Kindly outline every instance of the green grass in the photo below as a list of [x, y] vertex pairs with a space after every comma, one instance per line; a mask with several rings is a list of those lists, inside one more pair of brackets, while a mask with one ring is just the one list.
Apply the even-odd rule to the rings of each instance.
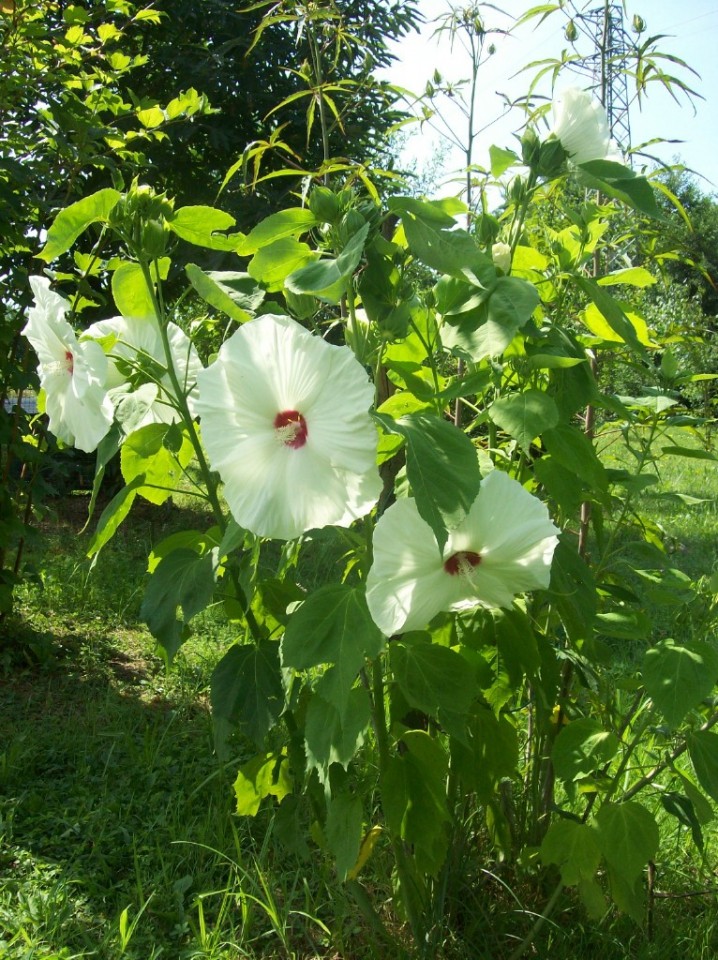
[[[313, 842], [288, 848], [270, 811], [249, 822], [232, 815], [232, 783], [238, 765], [254, 751], [237, 740], [233, 759], [223, 767], [213, 755], [207, 684], [212, 667], [235, 637], [219, 612], [210, 609], [193, 622], [194, 634], [167, 673], [149, 635], [138, 619], [146, 558], [150, 547], [175, 529], [209, 525], [207, 517], [185, 508], [139, 508], [121, 528], [91, 574], [85, 552], [90, 533], [83, 533], [85, 497], [63, 499], [42, 527], [44, 553], [35, 555], [37, 576], [19, 589], [19, 615], [7, 625], [0, 665], [0, 958], [10, 960], [90, 958], [94, 960], [226, 960], [271, 958], [397, 958], [408, 955], [408, 938], [392, 914], [388, 850], [381, 844], [364, 878], [381, 921], [362, 913], [351, 888], [335, 884], [332, 863]], [[601, 922], [590, 922], [569, 893], [537, 938], [534, 957], [657, 960], [705, 960], [718, 954], [718, 911], [712, 889], [717, 839], [714, 826], [706, 826], [707, 854], [705, 864], [689, 852], [686, 829], [664, 816], [664, 860], [658, 864], [658, 890], [673, 896], [656, 899], [652, 935], [611, 910]], [[437, 959], [503, 958], [530, 928], [550, 892], [506, 865], [494, 865], [488, 849], [468, 858], [447, 891], [452, 930], [436, 946]], [[718, 471], [714, 462], [665, 456], [659, 463], [658, 482], [643, 492], [635, 505], [660, 525], [674, 565], [695, 580], [718, 568]], [[304, 578], [307, 585], [342, 553], [341, 541], [318, 542]], [[631, 466], [615, 446], [603, 452], [608, 466]]]
[[[332, 862], [297, 843], [292, 851], [276, 839], [272, 813], [262, 813], [252, 822], [234, 816], [232, 786], [238, 765], [254, 754], [253, 746], [234, 742], [235, 754], [224, 767], [214, 756], [208, 681], [214, 665], [237, 636], [218, 609], [209, 609], [193, 620], [193, 635], [167, 672], [150, 635], [138, 621], [148, 551], [175, 530], [212, 525], [209, 516], [184, 507], [152, 508], [142, 504], [103, 552], [93, 572], [85, 555], [90, 534], [80, 532], [86, 517], [87, 497], [62, 499], [41, 526], [43, 553], [36, 556], [37, 576], [20, 587], [18, 615], [5, 624], [0, 663], [0, 958], [75, 958], [150, 960], [154, 957], [207, 959], [374, 956], [374, 936], [345, 892], [334, 888]], [[308, 585], [341, 549], [341, 544], [316, 543], [317, 554], [304, 578]], [[279, 555], [270, 549], [267, 563], [276, 563]]]

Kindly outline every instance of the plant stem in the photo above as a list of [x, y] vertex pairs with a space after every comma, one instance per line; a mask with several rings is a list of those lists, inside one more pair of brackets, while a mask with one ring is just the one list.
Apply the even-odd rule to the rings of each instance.
[[[684, 743], [674, 749], [665, 760], [655, 766], [652, 770], [633, 785], [623, 796], [623, 802], [630, 800], [646, 786], [653, 782], [660, 773], [673, 764], [676, 759], [688, 750], [688, 744], [685, 740]], [[699, 728], [699, 732], [704, 732], [710, 729], [718, 723], [718, 710]]]
[[[196, 426], [188, 405], [186, 392], [180, 383], [175, 368], [167, 329], [168, 325], [161, 294], [157, 295], [150, 270], [150, 265], [145, 257], [139, 256], [139, 262], [152, 302], [158, 322], [168, 372], [174, 393], [174, 398], [197, 459], [207, 492], [207, 497], [217, 524], [224, 535], [227, 525], [218, 494], [218, 486], [207, 461]], [[249, 631], [257, 641], [261, 635], [259, 625], [250, 607], [249, 602], [239, 582], [236, 570], [230, 565], [230, 573], [238, 601], [243, 611]]]
[[[411, 867], [401, 838], [388, 829], [402, 895], [402, 900], [416, 944], [422, 951], [426, 944], [423, 902], [420, 891], [412, 873]], [[379, 758], [380, 781], [387, 774], [391, 760], [385, 704], [385, 693], [381, 661], [377, 656], [372, 665], [372, 714]]]

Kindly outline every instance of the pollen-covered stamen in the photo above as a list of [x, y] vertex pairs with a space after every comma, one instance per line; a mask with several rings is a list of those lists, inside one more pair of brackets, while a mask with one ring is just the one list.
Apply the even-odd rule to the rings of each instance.
[[274, 426], [277, 438], [283, 445], [296, 449], [300, 448], [306, 443], [308, 430], [305, 419], [302, 414], [295, 410], [288, 410], [277, 414], [274, 421]]
[[467, 577], [481, 562], [481, 555], [471, 551], [460, 551], [450, 556], [444, 563], [444, 570], [449, 574], [453, 576], [457, 575]]

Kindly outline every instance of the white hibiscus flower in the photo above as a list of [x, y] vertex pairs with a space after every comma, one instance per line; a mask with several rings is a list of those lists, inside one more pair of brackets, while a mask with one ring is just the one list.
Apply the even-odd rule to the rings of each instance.
[[552, 559], [559, 531], [550, 520], [546, 506], [505, 473], [494, 469], [482, 482], [479, 493], [463, 523], [450, 533], [444, 549], [440, 554], [432, 529], [419, 515], [414, 499], [399, 499], [381, 516], [374, 533], [374, 560], [366, 581], [367, 602], [374, 622], [387, 635], [423, 628], [441, 611], [459, 611], [477, 607], [509, 607], [518, 593], [548, 586]]
[[199, 396], [196, 407], [201, 419], [202, 436], [212, 466], [223, 479], [225, 497], [238, 524], [259, 536], [290, 540], [308, 530], [329, 525], [347, 526], [371, 510], [382, 488], [376, 466], [377, 432], [368, 412], [373, 400], [373, 386], [348, 347], [330, 345], [286, 316], [265, 315], [240, 327], [223, 345], [216, 361], [198, 375]]
[[[145, 385], [143, 392], [146, 396], [154, 386], [154, 399], [139, 427], [152, 423], [173, 423], [180, 417], [174, 401], [175, 393], [169, 373], [158, 322], [154, 317], [116, 317], [93, 324], [85, 333], [96, 340], [109, 340], [109, 363], [108, 388], [115, 389], [128, 382], [135, 389], [141, 384]], [[201, 362], [189, 338], [176, 324], [170, 322], [167, 329], [174, 368], [182, 390], [187, 396], [190, 412], [194, 412], [197, 375], [202, 368]], [[153, 372], [157, 380], [152, 379]]]
[[99, 345], [90, 341], [78, 341], [75, 332], [65, 316], [70, 309], [68, 301], [50, 289], [50, 282], [46, 277], [34, 276], [29, 279], [35, 298], [35, 306], [28, 311], [28, 321], [22, 332], [35, 349], [39, 360], [38, 373], [41, 385], [46, 395], [45, 407], [51, 432], [65, 443], [87, 452], [92, 452], [110, 429], [113, 419], [113, 406], [108, 396], [106, 383], [108, 370], [107, 360]]
[[605, 108], [586, 91], [572, 87], [565, 90], [553, 103], [554, 123], [552, 133], [561, 143], [573, 164], [580, 164], [593, 160], [606, 158], [611, 148], [610, 130]]

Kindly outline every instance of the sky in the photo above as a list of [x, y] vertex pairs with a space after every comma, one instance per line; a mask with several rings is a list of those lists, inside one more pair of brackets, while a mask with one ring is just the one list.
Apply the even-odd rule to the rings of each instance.
[[[629, 77], [631, 141], [634, 146], [659, 138], [680, 143], [652, 143], [645, 151], [667, 163], [679, 160], [696, 174], [705, 192], [718, 192], [718, 3], [714, 0], [639, 0], [627, 0], [624, 24], [630, 38], [643, 42], [654, 35], [664, 35], [658, 44], [658, 50], [686, 61], [700, 77], [668, 60], [661, 61], [664, 70], [679, 77], [705, 99], [694, 98], [692, 103], [681, 93], [678, 104], [659, 83], [649, 84], [648, 95], [639, 106]], [[523, 115], [516, 112], [500, 120], [504, 94], [513, 99], [526, 91], [531, 72], [518, 73], [527, 62], [561, 56], [562, 49], [572, 50], [563, 32], [568, 18], [558, 11], [539, 26], [538, 20], [517, 29], [513, 35], [491, 34], [495, 52], [480, 69], [480, 85], [476, 114], [485, 130], [476, 142], [474, 160], [488, 166], [488, 150], [491, 144], [512, 148], [518, 143], [513, 135], [523, 123]], [[432, 36], [437, 27], [435, 20], [450, 7], [449, 0], [417, 0], [427, 23], [419, 35], [412, 35], [393, 47], [399, 61], [385, 74], [393, 83], [420, 94], [437, 68], [446, 80], [455, 81], [468, 77], [468, 58], [457, 41], [451, 48], [445, 34], [442, 39]], [[437, 175], [444, 191], [463, 163], [461, 152], [450, 149], [431, 123], [413, 127], [401, 160], [416, 164], [418, 170], [428, 169], [445, 150]], [[505, 0], [496, 4], [514, 18], [530, 7], [539, 5], [538, 0]], [[485, 28], [508, 26], [509, 17], [502, 17], [487, 3], [481, 5]], [[588, 76], [566, 71], [556, 88], [591, 85]], [[465, 123], [447, 100], [447, 119], [457, 132], [465, 130]], [[603, 7], [602, 0], [569, 2], [564, 7], [588, 11]], [[646, 22], [646, 31], [638, 36], [631, 30], [633, 15], [638, 13]], [[587, 42], [579, 40], [575, 48], [582, 54], [589, 50]], [[462, 8], [470, 2], [457, 0], [452, 6]], [[550, 98], [550, 86], [539, 87]]]

